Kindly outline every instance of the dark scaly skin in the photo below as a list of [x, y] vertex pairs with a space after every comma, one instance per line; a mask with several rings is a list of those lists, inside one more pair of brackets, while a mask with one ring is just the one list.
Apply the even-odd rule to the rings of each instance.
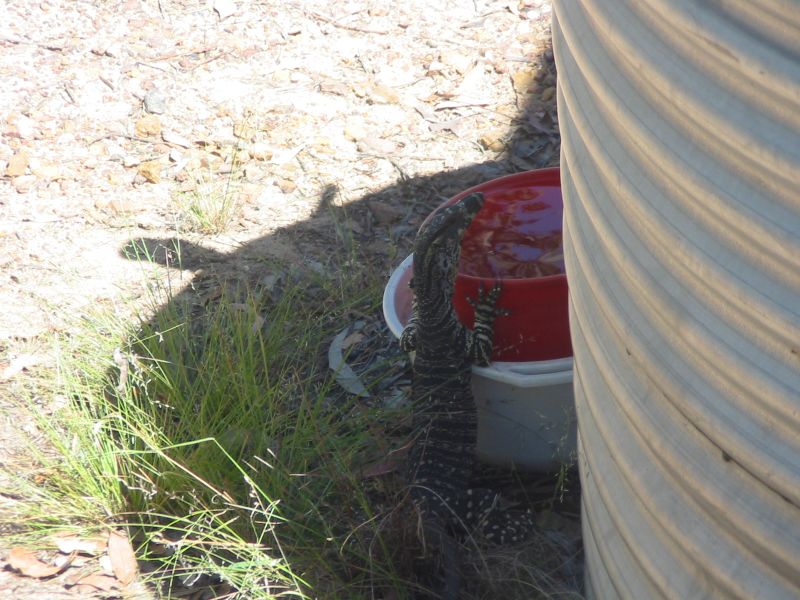
[[408, 475], [412, 500], [420, 515], [425, 543], [439, 551], [444, 567], [443, 598], [457, 598], [459, 582], [456, 538], [480, 527], [488, 539], [501, 543], [517, 540], [528, 527], [523, 521], [515, 521], [496, 509], [498, 495], [488, 490], [467, 488], [473, 473], [477, 431], [477, 413], [470, 382], [472, 364], [487, 365], [491, 357], [494, 318], [502, 312], [495, 307], [501, 290], [497, 284], [487, 292], [481, 289], [477, 299], [470, 301], [475, 310], [475, 326], [472, 332], [458, 321], [452, 303], [455, 278], [460, 256], [460, 242], [465, 231], [483, 204], [483, 194], [471, 194], [455, 204], [440, 210], [422, 227], [415, 242], [412, 287], [414, 291], [413, 317], [401, 336], [400, 344], [404, 351], [414, 351], [412, 403], [415, 441], [410, 454]]

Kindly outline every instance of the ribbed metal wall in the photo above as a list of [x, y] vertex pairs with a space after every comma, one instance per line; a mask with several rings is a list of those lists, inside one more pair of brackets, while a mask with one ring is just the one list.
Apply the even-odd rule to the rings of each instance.
[[588, 595], [601, 599], [800, 598], [800, 3], [787, 0], [556, 0], [553, 30], [559, 85], [559, 115], [562, 137], [562, 184], [565, 202], [565, 251], [570, 292]]

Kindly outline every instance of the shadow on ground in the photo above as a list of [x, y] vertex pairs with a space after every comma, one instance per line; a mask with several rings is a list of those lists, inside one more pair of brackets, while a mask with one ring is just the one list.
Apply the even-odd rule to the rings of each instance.
[[[136, 239], [120, 251], [129, 258], [142, 257], [195, 272], [190, 286], [176, 295], [149, 322], [150, 329], [164, 329], [164, 317], [190, 322], [196, 339], [206, 339], [210, 333], [203, 315], [224, 296], [228, 302], [247, 294], [269, 294], [288, 279], [313, 281], [356, 263], [365, 281], [385, 281], [395, 266], [409, 253], [417, 227], [430, 211], [446, 199], [471, 186], [514, 172], [559, 165], [559, 144], [556, 115], [544, 105], [539, 102], [522, 108], [509, 137], [505, 154], [501, 159], [428, 176], [402, 177], [393, 185], [342, 206], [337, 189], [331, 185], [320, 191], [317, 208], [311, 218], [252, 241], [229, 253], [222, 253], [179, 239]], [[535, 588], [549, 597], [578, 597], [580, 585], [579, 519], [577, 515], [577, 490], [569, 489], [562, 503], [556, 496], [564, 491], [553, 474], [530, 477], [486, 472], [485, 477], [497, 477], [501, 485], [520, 488], [510, 495], [522, 498], [537, 507], [550, 507], [540, 540], [526, 548], [487, 550], [465, 561], [466, 587], [473, 598], [489, 597], [528, 598], [537, 596], [530, 591]], [[404, 496], [401, 472], [393, 466], [376, 465], [386, 472], [355, 483], [364, 486], [372, 514], [358, 516], [379, 523], [361, 542], [369, 551], [369, 563], [344, 565], [336, 575], [305, 563], [300, 568], [309, 588], [322, 597], [354, 597], [352, 583], [363, 597], [401, 598], [413, 587], [415, 559], [425, 552], [416, 540], [413, 513]], [[394, 369], [390, 385], [378, 390], [378, 402], [391, 403], [401, 396], [408, 379], [402, 376], [408, 366], [383, 323], [379, 308], [373, 300], [355, 308], [348, 316], [364, 330], [380, 338], [380, 361]], [[208, 588], [218, 595], [226, 591], [219, 577], [197, 577], [177, 583], [187, 594]], [[351, 540], [346, 531], [332, 531], [330, 552], [346, 553], [345, 547]], [[396, 437], [387, 441], [395, 450], [403, 445], [403, 429], [391, 427], [376, 432]], [[283, 548], [288, 564], [303, 560], [303, 548]], [[319, 298], [326, 287], [310, 285], [307, 292], [318, 296], [304, 301], [336, 302], [336, 298]], [[552, 52], [545, 51], [541, 71], [554, 75]], [[347, 411], [359, 411], [359, 401], [366, 407], [370, 402], [350, 397]], [[328, 396], [345, 403], [343, 390], [331, 387]], [[364, 574], [367, 570], [385, 570], [384, 578]], [[570, 473], [572, 487], [577, 485], [577, 475]], [[350, 325], [346, 314], [340, 326]], [[373, 361], [369, 368], [381, 368]]]

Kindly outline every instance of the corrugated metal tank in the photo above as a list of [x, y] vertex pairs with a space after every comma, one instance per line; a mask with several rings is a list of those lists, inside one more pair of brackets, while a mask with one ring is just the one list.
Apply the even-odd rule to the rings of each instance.
[[562, 184], [565, 202], [565, 241], [574, 355], [588, 596], [603, 599], [800, 598], [800, 3], [786, 0], [556, 0], [553, 30], [559, 85], [558, 109], [562, 136]]

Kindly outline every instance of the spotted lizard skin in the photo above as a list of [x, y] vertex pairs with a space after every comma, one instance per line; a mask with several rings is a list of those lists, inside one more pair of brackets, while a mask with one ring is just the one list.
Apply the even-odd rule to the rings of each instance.
[[[493, 322], [503, 311], [495, 307], [501, 291], [499, 283], [487, 291], [481, 289], [477, 298], [470, 301], [475, 310], [475, 325], [472, 332], [458, 321], [452, 303], [455, 277], [460, 257], [460, 244], [463, 234], [484, 203], [483, 195], [476, 193], [467, 196], [455, 204], [437, 211], [418, 233], [414, 248], [412, 288], [414, 293], [412, 319], [401, 335], [400, 346], [406, 352], [414, 351], [412, 397], [413, 420], [415, 440], [410, 453], [408, 475], [411, 498], [419, 514], [424, 542], [444, 554], [444, 561], [453, 569], [454, 540], [479, 529], [488, 540], [499, 544], [518, 541], [530, 530], [529, 520], [524, 516], [518, 519], [498, 507], [498, 494], [490, 490], [469, 488], [473, 474], [477, 433], [477, 413], [470, 382], [472, 364], [488, 365], [492, 352]], [[444, 586], [451, 589], [458, 584], [452, 572]]]

